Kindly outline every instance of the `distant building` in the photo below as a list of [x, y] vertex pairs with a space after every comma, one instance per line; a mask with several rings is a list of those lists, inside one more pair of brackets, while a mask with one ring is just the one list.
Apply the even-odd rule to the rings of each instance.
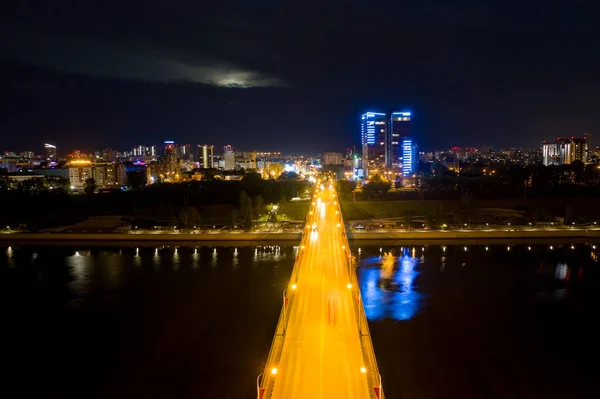
[[137, 159], [145, 159], [148, 157], [153, 157], [151, 158], [158, 156], [157, 150], [155, 146], [137, 145], [139, 146], [134, 147], [132, 151], [132, 155]]
[[231, 170], [235, 169], [235, 153], [234, 155], [233, 149], [231, 145], [228, 145], [224, 147], [223, 164], [223, 169], [227, 170]]
[[322, 164], [325, 165], [341, 165], [345, 162], [343, 162], [343, 158], [341, 153], [331, 152], [326, 152], [322, 154]]
[[172, 179], [176, 179], [181, 169], [181, 159], [178, 155], [178, 151], [177, 147], [173, 141], [165, 141], [164, 155], [159, 161], [158, 173], [160, 178], [167, 180]]
[[207, 169], [210, 168], [214, 168], [214, 145], [198, 145], [198, 157], [199, 167]]
[[118, 151], [111, 148], [109, 148], [102, 150], [102, 151], [99, 158], [103, 161], [106, 162], [116, 162], [118, 158], [119, 153]]
[[98, 188], [119, 188], [125, 184], [126, 176], [125, 166], [123, 164], [110, 162], [103, 162], [101, 163], [94, 163], [92, 166], [92, 175]]
[[57, 153], [57, 149], [55, 145], [50, 144], [46, 143], [45, 145], [44, 143], [45, 151], [45, 156], [46, 160], [51, 161], [56, 161], [58, 160]]
[[569, 138], [559, 138], [552, 143], [544, 143], [542, 149], [543, 164], [547, 166], [554, 165], [569, 164], [576, 160], [583, 162], [587, 162], [588, 146], [587, 142], [585, 138], [578, 138], [573, 137]]
[[70, 177], [69, 168], [36, 168], [31, 171], [36, 174], [41, 175], [48, 177], [59, 177], [69, 179]]
[[69, 179], [71, 186], [73, 190], [81, 191], [84, 189], [86, 180], [93, 177], [92, 163], [88, 160], [80, 160], [71, 162], [68, 168], [69, 170]]
[[74, 190], [80, 191], [85, 188], [85, 181], [90, 178], [94, 179], [95, 183], [98, 188], [118, 188], [125, 184], [126, 176], [125, 166], [123, 164], [110, 162], [92, 162], [88, 160], [79, 159], [70, 162], [68, 167], [70, 184]]
[[177, 153], [177, 157], [186, 160], [191, 160], [193, 157], [190, 144], [179, 144], [181, 145], [176, 145]]
[[20, 182], [33, 179], [37, 179], [44, 178], [44, 176], [40, 174], [34, 174], [14, 173], [9, 173], [9, 174], [5, 176], [10, 180]]

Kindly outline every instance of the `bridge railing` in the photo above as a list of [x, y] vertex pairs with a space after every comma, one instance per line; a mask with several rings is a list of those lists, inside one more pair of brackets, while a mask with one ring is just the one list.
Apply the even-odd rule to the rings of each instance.
[[353, 298], [353, 302], [357, 321], [363, 359], [365, 367], [368, 384], [372, 387], [371, 396], [377, 398], [384, 398], [381, 378], [376, 360], [375, 353], [369, 329], [368, 322], [364, 308], [358, 279], [344, 224], [339, 201], [337, 201], [337, 211], [339, 215], [339, 220], [344, 248], [345, 257], [348, 273], [349, 283], [352, 284]]
[[306, 224], [298, 250], [295, 262], [287, 288], [283, 291], [283, 302], [275, 333], [267, 359], [264, 373], [258, 376], [257, 381], [257, 398], [262, 399], [267, 399], [272, 393], [278, 366], [281, 358], [285, 336], [290, 315], [288, 309], [292, 309], [292, 305], [295, 297], [296, 290], [293, 288], [298, 281], [298, 277], [301, 272], [299, 265], [302, 260], [306, 243], [310, 236], [309, 232], [310, 230], [310, 222], [312, 218], [310, 213], [315, 205], [311, 205], [309, 213], [306, 218]]

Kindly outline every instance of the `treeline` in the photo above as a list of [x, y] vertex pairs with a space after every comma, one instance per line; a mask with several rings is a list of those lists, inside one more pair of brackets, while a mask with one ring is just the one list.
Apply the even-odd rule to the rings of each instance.
[[[123, 191], [118, 190], [90, 195], [72, 195], [64, 190], [25, 191], [21, 190], [0, 190], [0, 224], [7, 225], [26, 224], [30, 227], [37, 228], [71, 224], [91, 216], [102, 215], [123, 215], [144, 218], [154, 218], [165, 223], [192, 224], [196, 217], [202, 224], [217, 223], [228, 223], [258, 218], [262, 214], [267, 204], [283, 202], [284, 206], [291, 198], [304, 195], [309, 186], [307, 182], [293, 179], [281, 180], [263, 180], [256, 174], [247, 174], [241, 181], [228, 181], [218, 180], [155, 184], [139, 190]], [[192, 216], [182, 214], [183, 209], [187, 213], [191, 212]]]
[[338, 191], [343, 199], [366, 200], [459, 200], [469, 197], [480, 199], [518, 199], [563, 198], [591, 198], [600, 197], [600, 165], [594, 164], [585, 165], [578, 160], [570, 164], [554, 166], [532, 165], [524, 167], [499, 165], [487, 166], [463, 165], [458, 172], [434, 164], [418, 182], [417, 190], [412, 191], [392, 190], [392, 188], [400, 188], [397, 182], [395, 187], [392, 182], [383, 180], [380, 176], [375, 176], [357, 192], [353, 192], [357, 187], [355, 182], [343, 181], [338, 183]]

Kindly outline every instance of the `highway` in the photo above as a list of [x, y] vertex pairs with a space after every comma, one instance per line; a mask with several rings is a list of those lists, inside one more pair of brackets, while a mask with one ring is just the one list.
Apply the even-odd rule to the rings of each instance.
[[[359, 319], [367, 332], [366, 321], [362, 321], [363, 311], [354, 270], [349, 261], [349, 251], [339, 208], [334, 191], [325, 185], [316, 192], [307, 220], [306, 229], [289, 289], [289, 301], [283, 312], [283, 321], [287, 320], [280, 357], [268, 365], [265, 373], [271, 381], [260, 397], [289, 399], [300, 398], [377, 398], [372, 381], [379, 379], [369, 336], [359, 332]], [[365, 354], [365, 339], [369, 341], [366, 349], [371, 354]]]

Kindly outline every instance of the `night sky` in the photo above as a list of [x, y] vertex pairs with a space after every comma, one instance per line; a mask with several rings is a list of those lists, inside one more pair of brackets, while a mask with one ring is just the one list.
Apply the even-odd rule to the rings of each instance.
[[0, 5], [0, 149], [41, 151], [44, 142], [52, 142], [65, 149], [129, 148], [137, 144], [155, 144], [167, 139], [194, 144], [232, 144], [235, 148], [295, 152], [339, 151], [359, 143], [359, 115], [366, 110], [402, 107], [413, 111], [413, 132], [422, 149], [432, 149], [451, 146], [539, 147], [542, 140], [590, 131], [600, 139], [600, 1], [458, 1], [365, 1], [169, 0], [35, 1], [21, 0]]

